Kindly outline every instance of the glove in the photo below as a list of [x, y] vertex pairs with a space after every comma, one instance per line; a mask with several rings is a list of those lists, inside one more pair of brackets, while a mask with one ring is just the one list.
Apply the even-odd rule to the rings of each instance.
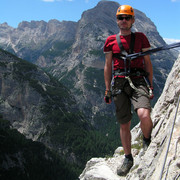
[[109, 104], [113, 101], [111, 100], [112, 94], [110, 90], [106, 90], [105, 92], [104, 101], [108, 104]]
[[149, 92], [151, 101], [154, 97], [153, 90], [153, 87], [150, 87], [150, 91]]

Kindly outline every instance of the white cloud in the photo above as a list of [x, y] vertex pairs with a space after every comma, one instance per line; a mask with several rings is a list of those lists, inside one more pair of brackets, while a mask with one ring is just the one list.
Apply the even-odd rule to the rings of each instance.
[[41, 1], [48, 2], [54, 2], [56, 0], [43, 0]]
[[171, 0], [171, 2], [180, 2], [180, 0]]
[[[62, 0], [41, 0], [44, 2], [60, 2], [64, 0]], [[75, 1], [73, 0], [65, 0], [69, 2]]]
[[[57, 1], [60, 2], [64, 0], [43, 0], [41, 1], [48, 2], [53, 2]], [[72, 0], [66, 0], [69, 1], [74, 1]]]
[[180, 42], [180, 40], [179, 39], [175, 39], [163, 38], [166, 43], [169, 44], [173, 43]]
[[[180, 40], [179, 39], [175, 39], [163, 38], [166, 43], [169, 44], [176, 43], [180, 42]], [[180, 47], [176, 48], [174, 49], [180, 51]]]

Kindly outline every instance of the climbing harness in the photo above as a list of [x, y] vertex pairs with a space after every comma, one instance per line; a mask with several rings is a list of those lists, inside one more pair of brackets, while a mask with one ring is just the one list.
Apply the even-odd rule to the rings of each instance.
[[[133, 54], [135, 39], [135, 35], [132, 31], [131, 34], [131, 40], [130, 45], [129, 54], [126, 52], [123, 46], [120, 38], [120, 34], [117, 34], [116, 37], [117, 42], [121, 52], [120, 54], [114, 54], [113, 57], [124, 60], [124, 70], [120, 70], [120, 69], [114, 71], [114, 73], [113, 80], [115, 76], [123, 76], [128, 80], [129, 84], [135, 91], [139, 92], [149, 98], [153, 96], [153, 93], [151, 88], [145, 77], [149, 76], [148, 75], [146, 71], [140, 70], [133, 73], [131, 69], [130, 68], [131, 60], [135, 59], [136, 58], [154, 53], [162, 50], [166, 50], [178, 47], [180, 47], [180, 42], [167, 45], [149, 50], [144, 52], [134, 53]], [[143, 92], [136, 88], [131, 79], [130, 76], [144, 77], [144, 79], [149, 90], [149, 94]], [[121, 90], [117, 91], [114, 94], [113, 92], [113, 96], [114, 96], [121, 93]]]
[[[121, 55], [124, 56], [122, 57], [127, 56], [128, 56], [128, 54], [125, 50], [123, 46], [120, 38], [120, 34], [117, 34], [116, 37], [117, 42], [119, 47], [121, 51], [121, 54], [114, 54], [113, 56], [117, 58], [121, 58]], [[129, 54], [132, 54], [134, 50], [135, 39], [135, 35], [132, 31], [131, 34], [131, 39], [129, 51]], [[124, 60], [124, 72], [126, 73], [130, 73], [130, 62], [128, 58], [124, 58], [123, 60]], [[127, 66], [128, 64], [128, 68], [127, 70]]]
[[[165, 156], [163, 165], [160, 176], [159, 180], [161, 180], [163, 175], [164, 170], [167, 158], [167, 157], [169, 150], [170, 145], [173, 132], [174, 128], [177, 115], [179, 107], [180, 101], [180, 96], [179, 96], [177, 104], [176, 111], [174, 118], [173, 123], [171, 130], [168, 144]], [[166, 180], [166, 177], [165, 178]]]
[[[144, 70], [135, 68], [134, 69], [130, 69], [130, 64], [131, 62], [129, 58], [123, 58], [124, 62], [124, 69], [122, 70], [119, 69], [115, 70], [113, 74], [114, 74], [113, 79], [114, 81], [114, 77], [117, 76], [124, 76], [128, 81], [131, 88], [145, 96], [149, 98], [152, 97], [152, 90], [147, 82], [148, 81], [145, 81], [149, 90], [149, 94], [146, 94], [148, 93], [142, 91], [137, 88], [136, 88], [131, 79], [130, 76], [143, 77], [149, 75]], [[121, 54], [114, 54], [113, 56], [119, 59], [122, 59], [121, 56], [126, 57], [128, 56], [128, 54], [125, 50], [123, 46], [120, 38], [120, 34], [117, 34], [116, 37], [117, 42], [119, 47], [121, 51]], [[134, 50], [135, 38], [135, 33], [131, 32], [131, 39], [130, 43], [129, 54], [133, 54]], [[114, 96], [119, 94], [123, 91], [119, 89], [120, 90], [113, 91], [112, 95]]]

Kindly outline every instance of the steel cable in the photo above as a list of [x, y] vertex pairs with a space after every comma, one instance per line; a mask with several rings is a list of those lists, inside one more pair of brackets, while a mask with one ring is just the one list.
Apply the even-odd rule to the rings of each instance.
[[[159, 180], [161, 180], [163, 175], [164, 170], [167, 158], [167, 157], [169, 150], [171, 140], [172, 136], [175, 123], [178, 111], [180, 100], [180, 95], [177, 103], [177, 104], [175, 116], [174, 118], [172, 127], [170, 135], [168, 144], [165, 156], [163, 165], [160, 176]], [[166, 180], [166, 177], [165, 178]]]

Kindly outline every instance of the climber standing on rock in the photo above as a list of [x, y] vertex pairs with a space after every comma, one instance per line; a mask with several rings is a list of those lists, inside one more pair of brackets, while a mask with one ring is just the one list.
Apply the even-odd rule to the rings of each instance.
[[[131, 60], [125, 58], [127, 54], [136, 53], [149, 50], [150, 44], [147, 38], [143, 33], [139, 32], [132, 33], [131, 30], [132, 26], [135, 21], [134, 11], [132, 7], [128, 5], [121, 5], [118, 9], [116, 14], [117, 24], [120, 30], [118, 34], [109, 36], [106, 40], [104, 47], [105, 58], [104, 75], [106, 89], [104, 98], [106, 103], [109, 104], [112, 102], [111, 97], [113, 97], [116, 109], [116, 115], [117, 119], [120, 124], [120, 134], [121, 140], [125, 155], [125, 158], [121, 167], [118, 167], [117, 174], [121, 176], [125, 176], [129, 171], [133, 165], [133, 157], [131, 153], [131, 135], [130, 128], [132, 115], [131, 110], [131, 104], [133, 105], [134, 109], [138, 116], [140, 120], [140, 125], [143, 135], [143, 148], [147, 149], [151, 141], [151, 133], [153, 126], [152, 121], [150, 115], [151, 108], [150, 101], [153, 97], [152, 91], [153, 87], [152, 78], [153, 80], [153, 70], [150, 58], [150, 55], [147, 55]], [[112, 70], [112, 63], [113, 65], [113, 73]]]

